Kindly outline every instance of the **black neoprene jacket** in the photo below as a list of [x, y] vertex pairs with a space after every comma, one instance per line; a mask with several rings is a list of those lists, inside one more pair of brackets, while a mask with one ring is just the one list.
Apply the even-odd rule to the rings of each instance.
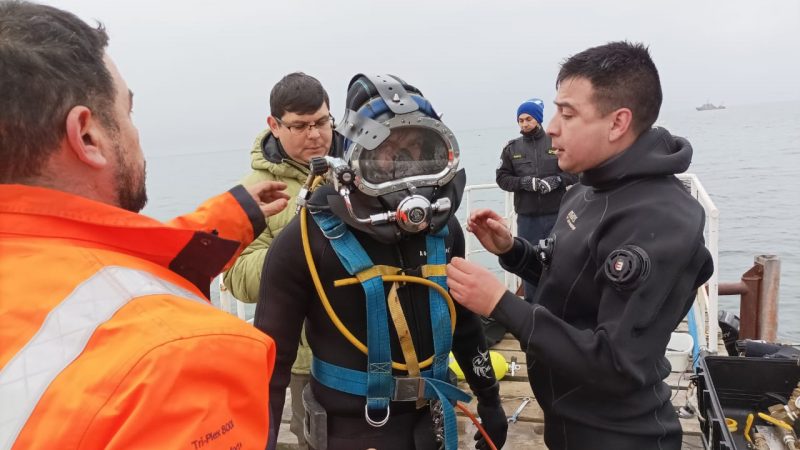
[[[565, 194], [552, 235], [555, 240], [552, 258], [543, 265], [528, 242], [516, 238], [513, 249], [499, 258], [503, 267], [528, 279], [540, 278], [534, 306], [507, 292], [491, 315], [518, 338], [528, 357], [530, 383], [547, 420], [545, 438], [551, 448], [630, 448], [622, 444], [606, 447], [597, 442], [581, 443], [580, 433], [565, 433], [570, 424], [653, 439], [653, 449], [660, 440], [677, 433], [679, 444], [681, 428], [670, 402], [670, 388], [662, 381], [671, 371], [664, 354], [670, 335], [689, 310], [698, 287], [710, 277], [714, 265], [703, 240], [704, 214], [701, 206], [673, 174], [687, 170], [693, 150], [687, 140], [673, 137], [665, 129], [655, 128], [644, 133], [631, 147], [602, 165], [582, 174], [579, 183]], [[645, 262], [629, 281], [631, 254]]]
[[[502, 151], [501, 156], [501, 163], [496, 172], [496, 181], [501, 189], [514, 193], [514, 201], [515, 213], [520, 214], [537, 216], [554, 214], [558, 211], [561, 199], [566, 191], [566, 187], [574, 184], [578, 178], [559, 169], [557, 157], [551, 151], [551, 139], [539, 125], [534, 132], [509, 141]], [[541, 193], [525, 190], [522, 185], [522, 179], [527, 176], [539, 178], [556, 177], [560, 180], [559, 186], [551, 192]]]
[[[294, 361], [301, 328], [305, 319], [305, 333], [314, 355], [326, 362], [353, 369], [366, 370], [367, 358], [336, 329], [318, 297], [303, 253], [300, 222], [297, 216], [273, 242], [265, 264], [262, 276], [260, 299], [257, 306], [254, 324], [275, 340], [277, 348], [276, 364], [270, 384], [270, 415], [271, 419], [270, 442], [274, 443], [285, 399], [285, 390], [290, 380], [290, 369]], [[365, 295], [360, 284], [333, 288], [334, 280], [350, 278], [330, 244], [310, 215], [308, 226], [310, 245], [319, 276], [332, 306], [343, 323], [361, 342], [366, 343]], [[489, 387], [496, 383], [493, 371], [487, 369], [489, 361], [482, 362], [481, 353], [487, 350], [480, 320], [476, 315], [455, 303], [457, 322], [453, 339], [452, 351], [473, 390]], [[427, 263], [425, 233], [404, 237], [393, 245], [379, 242], [359, 230], [351, 230], [375, 264], [415, 269]], [[434, 353], [428, 303], [429, 288], [416, 284], [407, 284], [397, 290], [419, 360], [423, 361]], [[316, 399], [327, 411], [328, 416], [363, 418], [365, 398], [333, 390], [311, 378], [311, 387]], [[452, 217], [448, 223], [449, 233], [445, 240], [447, 258], [464, 255], [464, 236], [458, 221]], [[395, 329], [390, 317], [389, 323], [393, 361], [404, 362]], [[392, 402], [390, 406], [392, 415], [415, 411], [415, 402]], [[319, 202], [329, 188], [323, 187], [311, 198], [312, 202]], [[389, 292], [390, 284], [384, 284], [385, 292]], [[474, 369], [473, 362], [479, 362], [478, 370]]]

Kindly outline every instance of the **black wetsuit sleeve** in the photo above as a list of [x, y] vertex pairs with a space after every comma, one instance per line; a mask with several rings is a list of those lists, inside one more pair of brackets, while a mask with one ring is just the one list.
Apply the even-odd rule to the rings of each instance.
[[[608, 221], [612, 226], [602, 226], [596, 230], [596, 239], [588, 239], [593, 251], [592, 260], [585, 266], [598, 268], [592, 287], [581, 292], [571, 292], [562, 302], [577, 301], [598, 304], [597, 327], [580, 329], [564, 321], [547, 308], [539, 305], [529, 305], [507, 293], [492, 313], [492, 317], [505, 325], [518, 338], [529, 359], [541, 361], [560, 375], [571, 378], [600, 391], [623, 395], [659, 381], [669, 370], [662, 365], [663, 353], [670, 335], [688, 311], [697, 289], [711, 275], [712, 261], [702, 239], [703, 221], [699, 211], [683, 211], [680, 215], [660, 204], [650, 208], [630, 209]], [[651, 266], [649, 275], [630, 286], [615, 286], [602, 274], [603, 263], [611, 252], [628, 244], [636, 244], [647, 253]], [[574, 280], [562, 279], [558, 283], [572, 283]]]
[[274, 240], [268, 253], [262, 273], [259, 298], [254, 319], [254, 326], [274, 339], [277, 350], [273, 376], [270, 381], [270, 428], [268, 449], [274, 449], [284, 406], [286, 389], [290, 381], [291, 368], [295, 360], [303, 323], [306, 316], [309, 300], [313, 295], [313, 287], [305, 261], [300, 237], [299, 222], [296, 217]]
[[533, 245], [524, 239], [519, 237], [515, 237], [512, 249], [503, 254], [499, 255], [499, 263], [503, 269], [518, 276], [524, 280], [530, 282], [537, 283], [541, 275], [542, 267], [540, 261], [536, 257]]
[[[452, 347], [453, 355], [461, 368], [470, 387], [473, 391], [482, 389], [493, 385], [496, 381], [494, 373], [491, 369], [491, 362], [488, 356], [488, 348], [482, 325], [479, 317], [459, 304], [455, 302], [456, 316], [456, 327], [454, 333]], [[460, 226], [452, 227], [456, 232], [452, 233], [454, 239], [452, 256], [464, 257], [465, 251], [464, 237]]]
[[501, 164], [496, 171], [496, 181], [499, 187], [504, 190], [510, 192], [516, 192], [522, 190], [521, 183], [521, 177], [515, 173], [511, 159], [510, 150], [512, 145], [508, 145], [501, 151]]

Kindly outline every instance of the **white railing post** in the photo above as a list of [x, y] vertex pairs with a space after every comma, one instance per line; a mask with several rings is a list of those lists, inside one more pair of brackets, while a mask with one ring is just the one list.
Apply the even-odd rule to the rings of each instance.
[[[472, 251], [472, 246], [471, 241], [472, 241], [466, 231], [466, 221], [462, 224], [461, 224], [464, 229], [465, 253], [465, 259], [469, 261]], [[471, 193], [472, 189], [468, 185], [465, 189], [466, 219], [468, 219], [471, 212]]]
[[689, 180], [691, 193], [703, 207], [706, 217], [706, 245], [712, 257], [714, 268], [711, 278], [707, 281], [708, 291], [707, 299], [698, 298], [697, 305], [703, 308], [705, 313], [706, 335], [705, 350], [713, 354], [717, 354], [719, 328], [718, 319], [719, 253], [719, 211], [696, 175], [692, 174], [683, 174], [678, 176], [680, 180]]

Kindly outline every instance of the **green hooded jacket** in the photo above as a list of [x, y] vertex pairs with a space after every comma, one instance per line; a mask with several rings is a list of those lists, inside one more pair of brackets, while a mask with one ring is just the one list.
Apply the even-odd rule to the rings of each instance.
[[[242, 180], [241, 184], [248, 186], [261, 181], [280, 181], [287, 184], [286, 192], [290, 197], [288, 206], [278, 214], [268, 218], [266, 229], [245, 249], [235, 263], [224, 275], [224, 285], [234, 297], [246, 303], [254, 303], [258, 301], [261, 275], [267, 252], [273, 240], [294, 217], [298, 192], [306, 181], [309, 169], [288, 157], [277, 139], [267, 129], [257, 136], [251, 152], [251, 166], [253, 171]], [[308, 374], [310, 370], [311, 352], [303, 333], [295, 362], [291, 373]]]

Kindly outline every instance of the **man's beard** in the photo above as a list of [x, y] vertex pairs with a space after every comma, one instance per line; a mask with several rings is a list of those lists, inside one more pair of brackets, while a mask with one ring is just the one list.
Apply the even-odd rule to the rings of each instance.
[[116, 146], [118, 161], [116, 177], [117, 181], [117, 195], [119, 207], [129, 211], [137, 213], [143, 209], [147, 202], [146, 183], [146, 167], [143, 165], [140, 176], [136, 176], [137, 174], [133, 165], [128, 162], [128, 158], [123, 154], [124, 150], [118, 143]]

